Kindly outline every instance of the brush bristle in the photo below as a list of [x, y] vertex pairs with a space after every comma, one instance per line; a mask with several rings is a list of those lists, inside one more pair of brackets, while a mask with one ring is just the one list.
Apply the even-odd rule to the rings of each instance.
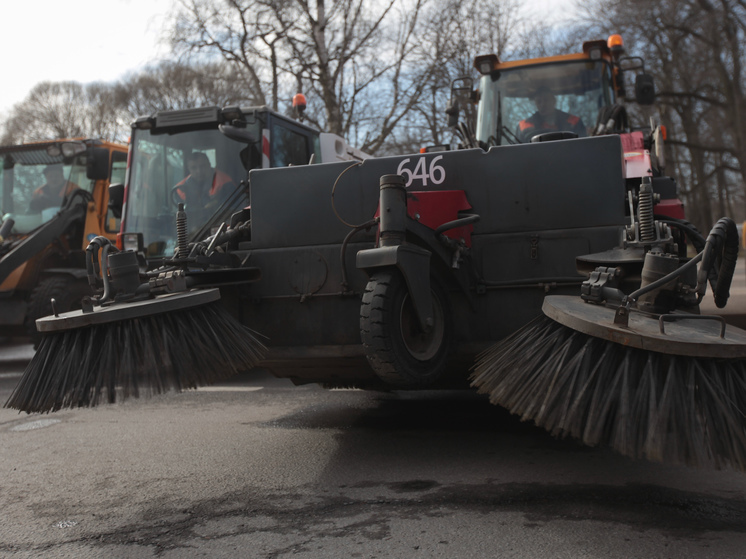
[[251, 368], [262, 358], [265, 348], [255, 337], [253, 332], [239, 323], [217, 302], [188, 309], [45, 335], [37, 351], [5, 406], [30, 413], [56, 411], [62, 408], [89, 407], [105, 402], [111, 403], [129, 398], [158, 394], [171, 390], [180, 391], [210, 384]]
[[546, 317], [541, 317], [486, 351], [479, 357], [472, 376], [472, 384], [488, 395], [491, 402], [504, 407], [524, 420], [531, 420], [557, 437], [573, 437], [590, 446], [607, 445], [624, 455], [656, 461], [688, 464], [696, 467], [746, 469], [746, 367], [743, 361], [730, 361], [668, 355], [630, 348], [577, 332]]

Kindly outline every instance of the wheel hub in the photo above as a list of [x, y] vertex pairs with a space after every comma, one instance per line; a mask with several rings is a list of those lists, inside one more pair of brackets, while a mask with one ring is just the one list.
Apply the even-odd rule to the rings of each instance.
[[426, 361], [433, 358], [441, 347], [444, 334], [444, 317], [442, 309], [437, 298], [433, 297], [433, 312], [434, 324], [429, 332], [425, 332], [420, 325], [411, 299], [407, 293], [402, 305], [400, 319], [402, 339], [409, 353], [415, 358], [421, 361]]

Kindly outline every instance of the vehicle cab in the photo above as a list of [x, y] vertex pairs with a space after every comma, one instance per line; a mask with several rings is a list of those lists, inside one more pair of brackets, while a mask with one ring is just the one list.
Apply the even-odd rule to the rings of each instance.
[[[451, 103], [447, 112], [463, 147], [490, 147], [614, 134], [620, 136], [624, 161], [624, 176], [629, 191], [638, 189], [642, 177], [650, 177], [657, 197], [656, 214], [683, 220], [684, 211], [674, 180], [666, 175], [663, 145], [666, 135], [665, 126], [651, 124], [633, 130], [627, 113], [626, 102], [633, 101], [640, 105], [652, 105], [656, 99], [653, 78], [645, 73], [644, 62], [641, 58], [624, 56], [622, 36], [612, 35], [606, 40], [585, 41], [580, 53], [503, 62], [494, 54], [476, 56], [474, 64], [480, 75], [476, 89], [469, 77], [456, 80], [452, 86]], [[626, 95], [625, 76], [634, 73], [634, 97]], [[466, 124], [458, 123], [458, 115], [461, 105], [466, 109]]]
[[528, 135], [525, 125], [533, 115], [537, 114], [536, 98], [546, 94], [554, 96], [556, 110], [576, 118], [581, 127], [576, 134], [581, 137], [591, 135], [606, 107], [610, 107], [617, 103], [613, 69], [608, 57], [601, 56], [592, 60], [587, 53], [541, 59], [500, 63], [495, 56], [479, 57], [475, 64], [482, 74], [478, 84], [479, 104], [476, 131], [477, 140], [488, 145], [502, 145], [528, 142], [537, 135], [555, 131], [538, 125], [532, 127]]
[[[174, 218], [179, 204], [183, 203], [188, 217], [188, 229], [191, 237], [208, 233], [212, 227], [249, 203], [248, 174], [252, 169], [307, 164], [321, 157], [319, 133], [306, 125], [264, 107], [207, 107], [159, 112], [136, 120], [132, 126], [129, 164], [122, 212], [122, 232], [118, 241], [120, 248], [141, 250], [147, 259], [171, 256], [176, 244], [176, 229]], [[198, 186], [192, 164], [197, 158], [211, 179]]]

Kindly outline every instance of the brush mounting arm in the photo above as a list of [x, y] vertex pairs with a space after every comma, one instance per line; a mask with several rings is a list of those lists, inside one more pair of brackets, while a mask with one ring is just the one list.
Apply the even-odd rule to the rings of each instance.
[[633, 292], [623, 298], [615, 313], [614, 322], [615, 325], [624, 326], [628, 326], [632, 303], [637, 302], [641, 296], [654, 291], [664, 286], [696, 266], [702, 259], [704, 253], [699, 254], [673, 272]]

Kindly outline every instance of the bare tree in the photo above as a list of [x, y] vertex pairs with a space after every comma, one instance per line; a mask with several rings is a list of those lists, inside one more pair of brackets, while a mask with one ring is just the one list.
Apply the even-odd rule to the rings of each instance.
[[112, 88], [109, 84], [95, 83], [85, 85], [75, 82], [43, 82], [36, 85], [22, 102], [13, 107], [3, 126], [2, 144], [6, 144], [56, 138], [83, 137], [98, 137], [106, 139], [121, 139], [120, 114], [117, 109]]
[[[219, 58], [231, 64], [246, 87], [245, 97], [254, 105], [267, 105], [265, 92], [269, 83], [272, 91], [278, 88], [278, 70], [272, 70], [275, 47], [283, 32], [272, 17], [271, 1], [268, 5], [254, 0], [177, 0], [176, 7], [167, 35], [176, 53], [191, 58], [205, 56], [209, 59]], [[277, 108], [277, 98], [271, 103]]]
[[303, 89], [309, 96], [308, 119], [319, 127], [348, 137], [366, 150], [374, 152], [382, 146], [385, 139], [410, 110], [416, 105], [431, 79], [434, 63], [417, 54], [421, 47], [417, 40], [421, 14], [432, 0], [386, 0], [382, 2], [362, 0], [180, 0], [181, 7], [172, 24], [171, 42], [181, 55], [219, 56], [237, 67], [248, 76], [252, 94], [259, 103], [266, 99], [265, 91], [271, 91], [272, 107], [280, 108], [280, 98], [290, 98], [292, 92]]
[[148, 115], [160, 110], [171, 110], [214, 105], [223, 106], [245, 102], [251, 104], [251, 99], [246, 98], [246, 89], [242, 81], [236, 78], [234, 67], [223, 62], [186, 64], [166, 61], [149, 67], [139, 73], [127, 75], [114, 88], [117, 105], [123, 109], [131, 120], [139, 116]]
[[[646, 55], [648, 68], [656, 77], [660, 112], [669, 130], [668, 151], [679, 173], [678, 177], [688, 204], [689, 219], [707, 230], [715, 217], [712, 201], [718, 199], [717, 210], [732, 208], [743, 218], [746, 213], [746, 105], [744, 60], [745, 52], [743, 46], [746, 35], [746, 4], [741, 0], [607, 0], [599, 2], [583, 2], [591, 29], [601, 32], [622, 32], [633, 49]], [[738, 190], [727, 184], [736, 182]]]
[[95, 137], [126, 142], [130, 132], [130, 123], [140, 116], [149, 115], [157, 111], [214, 105], [223, 106], [247, 102], [242, 82], [235, 77], [235, 68], [223, 62], [186, 65], [173, 62], [162, 62], [125, 77], [116, 83], [93, 83], [84, 85], [74, 82], [44, 82], [36, 85], [23, 102], [12, 109], [2, 128], [2, 144], [8, 144], [45, 139], [69, 137]]
[[391, 130], [391, 136], [386, 139], [385, 152], [417, 151], [421, 146], [450, 144], [453, 133], [447, 126], [445, 111], [449, 100], [452, 80], [463, 76], [474, 77], [473, 59], [476, 55], [494, 53], [512, 59], [521, 48], [521, 35], [527, 31], [527, 24], [521, 13], [521, 5], [515, 0], [494, 0], [490, 1], [466, 0], [434, 0], [422, 14], [422, 23], [417, 35], [418, 48], [414, 54], [423, 65], [429, 62], [431, 66], [423, 92], [399, 126]]

